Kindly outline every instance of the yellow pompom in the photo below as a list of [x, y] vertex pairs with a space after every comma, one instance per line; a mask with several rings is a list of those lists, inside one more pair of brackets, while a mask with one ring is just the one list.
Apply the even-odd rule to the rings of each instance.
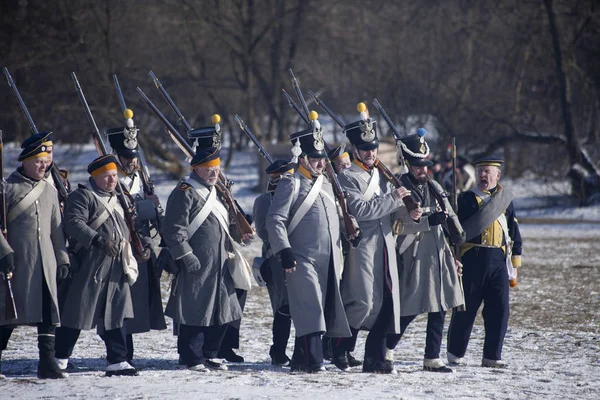
[[360, 113], [365, 112], [367, 108], [365, 104], [366, 103], [360, 102], [357, 106], [357, 111]]
[[127, 109], [124, 111], [124, 115], [125, 119], [131, 119], [133, 116], [134, 115], [132, 110], [131, 109]]
[[220, 115], [216, 114], [214, 114], [213, 116], [212, 114], [211, 120], [212, 124], [218, 124], [221, 120], [221, 119]]
[[311, 110], [309, 114], [309, 118], [312, 122], [313, 121], [317, 120], [319, 115], [318, 114], [316, 111], [312, 110], [312, 112]]

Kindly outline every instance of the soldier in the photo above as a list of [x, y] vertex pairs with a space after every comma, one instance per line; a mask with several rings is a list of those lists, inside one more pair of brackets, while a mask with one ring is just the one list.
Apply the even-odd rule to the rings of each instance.
[[119, 163], [119, 178], [124, 189], [135, 202], [136, 214], [136, 230], [144, 246], [152, 249], [149, 259], [145, 262], [138, 262], [138, 277], [135, 283], [130, 288], [133, 305], [134, 317], [126, 322], [127, 336], [127, 361], [131, 364], [134, 355], [133, 334], [166, 329], [166, 325], [162, 305], [160, 282], [161, 270], [158, 266], [156, 250], [153, 239], [158, 233], [159, 221], [164, 218], [164, 212], [156, 193], [148, 194], [142, 182], [139, 160], [139, 154], [140, 150], [136, 138], [129, 133], [135, 128], [130, 117], [126, 126], [107, 130], [109, 141], [113, 150], [117, 155]]
[[[69, 272], [69, 263], [64, 237], [59, 205], [55, 190], [43, 179], [50, 161], [45, 145], [38, 143], [25, 147], [17, 159], [23, 163], [7, 180], [6, 197], [8, 238], [0, 242], [0, 271], [6, 276], [13, 272], [12, 284], [18, 318], [11, 320], [0, 320], [0, 351], [4, 350], [15, 326], [37, 324], [39, 356], [37, 376], [42, 379], [54, 379], [67, 377], [60, 370], [54, 359], [55, 339], [55, 330], [60, 321], [57, 296], [57, 281], [66, 278]], [[0, 303], [4, 302], [6, 298], [5, 288], [3, 284], [0, 293]], [[0, 304], [0, 308], [4, 311], [4, 304]]]
[[312, 372], [324, 371], [321, 336], [325, 331], [329, 337], [348, 337], [350, 333], [339, 290], [339, 283], [343, 266], [339, 218], [331, 184], [322, 173], [325, 163], [326, 154], [320, 126], [315, 119], [311, 128], [291, 135], [294, 156], [299, 158], [299, 167], [295, 174], [284, 174], [275, 191], [266, 220], [269, 243], [273, 253], [279, 257], [281, 267], [286, 271], [287, 288], [290, 311], [296, 331], [295, 347], [291, 362], [291, 371]]
[[[50, 171], [54, 162], [53, 157], [53, 150], [54, 144], [52, 140], [52, 132], [40, 132], [29, 137], [22, 143], [21, 148], [32, 146], [42, 145], [46, 146], [46, 151], [49, 156], [49, 162], [44, 179], [56, 189], [56, 183], [50, 174]], [[65, 169], [60, 169], [59, 172], [62, 181], [59, 183], [63, 184], [67, 191], [70, 191], [70, 183], [68, 180], [69, 172]], [[64, 207], [63, 203], [60, 207]]]
[[[201, 372], [208, 372], [209, 368], [216, 370], [227, 370], [226, 366], [215, 359], [229, 323], [241, 319], [242, 313], [235, 290], [234, 283], [230, 270], [234, 261], [232, 239], [229, 233], [230, 225], [228, 210], [217, 193], [216, 183], [219, 178], [220, 166], [219, 150], [213, 147], [199, 150], [191, 161], [192, 171], [188, 179], [181, 182], [169, 196], [163, 228], [164, 239], [173, 257], [181, 268], [172, 281], [171, 292], [165, 312], [178, 326], [178, 351], [184, 364], [191, 370]], [[234, 257], [241, 257], [238, 253]]]
[[123, 217], [123, 209], [117, 198], [116, 190], [118, 181], [117, 162], [115, 155], [106, 155], [97, 158], [88, 165], [90, 188], [81, 185], [71, 193], [67, 201], [65, 211], [65, 229], [71, 245], [75, 247], [78, 268], [72, 271], [73, 276], [62, 311], [62, 325], [57, 334], [56, 356], [61, 367], [65, 368], [81, 331], [96, 327], [100, 336], [105, 343], [108, 363], [106, 370], [106, 376], [125, 375], [132, 376], [137, 375], [137, 370], [127, 362], [128, 353], [126, 335], [125, 320], [133, 318], [133, 309], [130, 288], [137, 277], [137, 264], [134, 258], [128, 240], [131, 234]]
[[262, 255], [259, 265], [253, 267], [254, 276], [259, 285], [267, 287], [274, 315], [272, 329], [273, 342], [269, 352], [272, 365], [285, 366], [291, 361], [286, 354], [286, 350], [291, 328], [291, 319], [284, 273], [276, 257], [273, 253], [268, 240], [268, 234], [266, 226], [266, 217], [276, 188], [283, 174], [293, 174], [295, 163], [283, 160], [277, 160], [266, 168], [265, 172], [269, 175], [267, 191], [255, 200], [253, 211], [255, 225], [258, 236], [263, 240]]
[[464, 271], [463, 280], [465, 296], [466, 312], [453, 312], [448, 332], [448, 362], [454, 365], [463, 365], [466, 351], [475, 318], [482, 301], [484, 304], [483, 315], [485, 331], [482, 366], [486, 367], [501, 368], [507, 365], [502, 359], [502, 349], [509, 318], [509, 279], [512, 286], [516, 285], [517, 270], [521, 265], [522, 241], [512, 199], [515, 194], [499, 185], [503, 160], [496, 157], [487, 157], [475, 161], [477, 186], [461, 195], [458, 202], [458, 216], [466, 233], [466, 242], [460, 249]]
[[345, 149], [345, 143], [344, 143], [330, 150], [328, 154], [329, 159], [333, 162], [335, 166], [335, 170], [339, 173], [342, 171], [351, 167], [351, 159], [349, 153]]
[[413, 134], [401, 139], [401, 146], [409, 171], [400, 178], [403, 184], [420, 204], [419, 208], [408, 213], [406, 208], [399, 209], [398, 232], [398, 264], [400, 283], [400, 302], [401, 306], [400, 333], [387, 335], [387, 359], [393, 362], [393, 352], [409, 324], [420, 314], [428, 312], [428, 320], [426, 332], [426, 342], [423, 369], [427, 371], [440, 372], [452, 372], [439, 357], [442, 339], [442, 333], [446, 310], [456, 307], [464, 303], [457, 267], [449, 244], [445, 236], [442, 224], [449, 218], [457, 218], [446, 197], [442, 197], [444, 204], [439, 204], [431, 186], [435, 185], [439, 193], [444, 191], [440, 185], [432, 180], [428, 183], [428, 169], [433, 163], [427, 159], [429, 148], [423, 136]]
[[345, 371], [349, 366], [348, 353], [354, 350], [357, 336], [360, 329], [369, 330], [365, 350], [363, 372], [388, 373], [395, 373], [392, 364], [385, 362], [386, 348], [386, 334], [399, 332], [400, 299], [394, 240], [392, 230], [392, 214], [404, 206], [402, 198], [410, 195], [409, 191], [403, 187], [393, 190], [384, 179], [380, 179], [378, 171], [374, 166], [377, 159], [378, 141], [375, 122], [363, 111], [359, 120], [345, 126], [344, 131], [352, 145], [353, 165], [339, 174], [339, 181], [346, 192], [349, 212], [356, 218], [362, 232], [363, 238], [358, 247], [349, 249], [342, 281], [342, 295], [347, 316], [352, 332], [352, 338], [335, 341], [333, 360], [337, 367]]

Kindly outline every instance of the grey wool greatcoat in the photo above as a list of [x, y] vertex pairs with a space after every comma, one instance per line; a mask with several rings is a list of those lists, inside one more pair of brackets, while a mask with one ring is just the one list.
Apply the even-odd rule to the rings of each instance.
[[[445, 311], [464, 304], [464, 299], [453, 255], [441, 225], [429, 226], [426, 214], [417, 222], [413, 221], [405, 207], [398, 211], [398, 247], [399, 251], [404, 242], [409, 247], [400, 255], [399, 266], [401, 302], [401, 316], [412, 316], [424, 313]], [[421, 185], [414, 187], [408, 187], [418, 198], [422, 207], [429, 207], [435, 213], [437, 202], [427, 185]], [[457, 218], [446, 197], [445, 206], [450, 218]], [[444, 191], [436, 182], [432, 182], [439, 190]]]
[[160, 216], [153, 202], [145, 199], [140, 177], [138, 172], [128, 176], [124, 175], [119, 171], [120, 180], [124, 188], [134, 198], [136, 209], [136, 216], [135, 223], [137, 232], [143, 244], [151, 248], [150, 258], [147, 262], [138, 261], [138, 276], [136, 281], [130, 288], [133, 307], [134, 317], [126, 322], [127, 333], [130, 334], [166, 329], [166, 324], [162, 304], [160, 284], [161, 269], [157, 265], [157, 250], [152, 238], [151, 225], [156, 226], [157, 221]]
[[[194, 326], [219, 326], [242, 318], [242, 311], [236, 293], [233, 280], [229, 271], [229, 263], [234, 261], [229, 258], [231, 246], [226, 232], [212, 212], [192, 236], [188, 237], [188, 227], [206, 203], [191, 185], [183, 181], [173, 190], [168, 199], [163, 229], [163, 237], [175, 260], [179, 260], [190, 251], [199, 259], [201, 267], [199, 271], [188, 271], [183, 265], [172, 281], [171, 291], [165, 312], [176, 323]], [[192, 171], [190, 177], [198, 187], [210, 187]]]
[[[8, 243], [4, 240], [0, 249], [0, 258], [14, 251], [14, 261], [15, 269], [13, 273], [12, 286], [18, 315], [18, 319], [2, 320], [4, 313], [0, 313], [0, 324], [21, 325], [40, 323], [43, 319], [42, 306], [43, 281], [47, 285], [52, 299], [50, 306], [52, 324], [58, 325], [60, 321], [57, 296], [56, 273], [57, 265], [69, 264], [56, 189], [46, 183], [44, 189], [38, 199], [13, 220], [7, 223]], [[22, 174], [20, 167], [7, 178], [6, 195], [7, 213], [36, 186], [42, 182], [33, 181]], [[0, 286], [0, 310], [4, 310], [5, 294], [5, 284]]]
[[285, 271], [282, 269], [277, 256], [273, 254], [268, 241], [268, 233], [266, 223], [266, 218], [273, 198], [274, 192], [267, 192], [256, 198], [253, 209], [253, 216], [256, 232], [259, 238], [263, 240], [262, 253], [262, 257], [267, 260], [270, 272], [270, 282], [267, 284], [267, 288], [272, 307], [273, 313], [277, 312], [281, 307], [288, 304], [288, 298], [285, 279]]
[[[91, 189], [81, 185], [68, 196], [64, 216], [66, 233], [70, 242], [78, 250], [76, 255], [79, 266], [73, 277], [63, 306], [62, 325], [76, 329], [88, 330], [97, 327], [99, 333], [123, 327], [126, 319], [133, 318], [133, 309], [128, 279], [124, 272], [122, 261], [108, 256], [104, 249], [92, 245], [93, 238], [99, 233], [111, 238], [116, 238], [117, 228], [113, 219], [109, 217], [95, 232], [89, 225], [106, 209], [92, 192], [93, 191], [107, 202], [116, 193], [100, 190], [92, 178], [89, 179]], [[123, 218], [118, 215], [117, 220], [120, 229], [124, 234], [125, 240], [129, 239], [129, 231]]]
[[368, 202], [362, 198], [368, 186], [372, 171], [367, 171], [354, 163], [351, 167], [341, 172], [338, 176], [341, 185], [347, 193], [348, 210], [357, 219], [363, 238], [357, 248], [350, 247], [342, 280], [342, 295], [350, 326], [356, 329], [371, 329], [377, 318], [383, 302], [385, 275], [389, 270], [394, 313], [393, 324], [389, 329], [392, 333], [399, 332], [400, 300], [395, 244], [392, 229], [392, 214], [404, 206], [402, 201], [397, 199], [391, 187], [384, 178], [380, 177], [380, 195], [375, 194]]
[[[294, 272], [285, 274], [287, 282], [287, 291], [291, 315], [296, 331], [296, 336], [300, 337], [315, 332], [325, 332], [332, 337], [349, 337], [351, 334], [341, 298], [339, 286], [343, 265], [339, 218], [336, 205], [321, 193], [326, 192], [331, 199], [335, 199], [331, 185], [325, 177], [323, 181], [321, 192], [292, 233], [288, 236], [287, 227], [313, 185], [313, 180], [306, 177], [298, 170], [296, 173], [283, 175], [276, 189], [266, 219], [268, 238], [274, 254], [289, 247], [293, 250], [297, 264]], [[298, 196], [294, 195], [294, 179], [299, 179]], [[330, 274], [330, 265], [332, 265], [334, 274]], [[327, 284], [332, 277], [334, 282]], [[328, 292], [328, 285], [333, 289]]]

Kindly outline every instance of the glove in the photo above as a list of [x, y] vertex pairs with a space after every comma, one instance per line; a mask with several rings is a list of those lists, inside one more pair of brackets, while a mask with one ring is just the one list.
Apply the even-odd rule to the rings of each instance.
[[428, 216], [428, 220], [429, 226], [434, 226], [439, 225], [445, 222], [447, 218], [447, 214], [443, 212], [440, 211], [432, 214]]
[[98, 234], [93, 238], [92, 244], [96, 246], [105, 250], [106, 254], [110, 257], [115, 258], [119, 255], [120, 251], [118, 244], [115, 240], [107, 239], [103, 234]]
[[69, 277], [70, 270], [69, 265], [70, 264], [62, 264], [57, 267], [57, 269], [56, 276], [58, 281], [61, 281]]
[[199, 260], [198, 260], [197, 256], [192, 253], [188, 253], [190, 254], [187, 254], [179, 260], [182, 265], [182, 269], [184, 269], [189, 272], [196, 272], [200, 270], [201, 269], [201, 265]]
[[294, 254], [291, 248], [290, 249], [289, 247], [282, 250], [278, 253], [280, 259], [281, 265], [283, 269], [291, 269], [295, 268], [296, 264], [296, 262]]
[[9, 253], [1, 259], [0, 260], [0, 272], [1, 272], [6, 276], [7, 276], [12, 272], [13, 272], [15, 268], [14, 263], [14, 253]]

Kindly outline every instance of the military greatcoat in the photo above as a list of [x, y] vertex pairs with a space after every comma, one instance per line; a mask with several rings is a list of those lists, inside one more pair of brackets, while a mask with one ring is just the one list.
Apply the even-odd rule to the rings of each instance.
[[116, 221], [109, 217], [95, 232], [89, 225], [106, 209], [94, 194], [95, 193], [107, 203], [115, 193], [102, 190], [95, 184], [94, 180], [89, 178], [91, 189], [81, 185], [69, 195], [66, 204], [64, 217], [65, 221], [65, 230], [70, 242], [77, 250], [77, 257], [79, 268], [72, 279], [63, 308], [62, 325], [76, 329], [88, 330], [97, 326], [100, 333], [124, 326], [125, 320], [133, 317], [133, 309], [128, 279], [124, 272], [122, 261], [108, 256], [104, 249], [95, 246], [91, 243], [97, 234], [102, 234], [109, 238], [116, 238], [118, 229], [122, 232], [125, 239], [129, 238], [129, 231], [123, 218], [117, 213]]
[[[23, 175], [20, 168], [11, 174], [7, 180], [6, 201], [8, 212], [36, 186], [43, 183], [45, 187], [38, 199], [7, 225], [9, 247], [5, 245], [0, 247], [0, 259], [14, 250], [14, 261], [15, 269], [13, 273], [12, 284], [18, 316], [18, 319], [3, 321], [4, 315], [0, 312], [0, 324], [22, 325], [42, 322], [42, 287], [44, 280], [51, 294], [51, 323], [58, 326], [60, 320], [57, 296], [56, 275], [57, 265], [69, 264], [56, 190], [43, 181], [34, 181]], [[5, 285], [0, 285], [0, 310], [4, 310], [5, 292]]]
[[[331, 185], [325, 178], [323, 182], [321, 191], [293, 232], [288, 235], [287, 226], [313, 186], [313, 180], [299, 172], [283, 175], [275, 191], [266, 220], [268, 239], [274, 254], [289, 247], [293, 250], [297, 264], [296, 271], [286, 274], [288, 295], [291, 315], [298, 337], [317, 332], [325, 332], [332, 337], [347, 337], [351, 335], [341, 298], [339, 284], [343, 266], [339, 219]], [[298, 180], [298, 191], [294, 190], [295, 180]], [[333, 266], [334, 273], [330, 274], [330, 266]], [[333, 278], [333, 282], [328, 282], [328, 278]]]
[[[348, 194], [347, 201], [349, 211], [356, 219], [360, 227], [363, 238], [357, 248], [350, 247], [347, 258], [346, 266], [342, 280], [342, 295], [350, 326], [356, 329], [371, 329], [377, 318], [383, 302], [384, 284], [391, 286], [394, 313], [393, 326], [389, 328], [392, 333], [399, 332], [400, 300], [398, 274], [396, 260], [395, 243], [392, 230], [392, 214], [403, 206], [403, 202], [398, 200], [387, 181], [381, 177], [379, 184], [379, 194], [375, 193], [370, 200], [365, 200], [362, 195], [366, 190], [373, 170], [366, 170], [354, 162], [351, 167], [341, 172], [338, 176], [340, 184]], [[389, 275], [389, 282], [385, 276]]]
[[[171, 193], [167, 203], [163, 229], [163, 237], [174, 259], [178, 260], [191, 251], [199, 260], [201, 267], [199, 271], [192, 271], [182, 268], [172, 281], [171, 293], [164, 313], [176, 323], [195, 326], [219, 326], [242, 318], [242, 311], [237, 298], [233, 280], [229, 271], [229, 263], [234, 261], [228, 257], [231, 246], [226, 232], [214, 214], [210, 213], [202, 224], [190, 238], [188, 234], [188, 227], [206, 203], [193, 186], [183, 181]], [[196, 185], [211, 188], [192, 171], [189, 179], [194, 180]]]
[[[465, 303], [452, 252], [443, 231], [442, 225], [429, 226], [427, 215], [437, 211], [437, 202], [427, 185], [410, 185], [406, 185], [424, 208], [430, 210], [417, 222], [413, 221], [406, 208], [401, 208], [398, 213], [399, 217], [399, 226], [398, 249], [406, 249], [400, 256], [399, 265], [401, 304], [401, 316], [410, 316], [426, 313], [445, 311]], [[450, 218], [457, 218], [448, 200], [444, 198], [445, 206]], [[444, 191], [437, 182], [432, 182], [440, 191]]]

